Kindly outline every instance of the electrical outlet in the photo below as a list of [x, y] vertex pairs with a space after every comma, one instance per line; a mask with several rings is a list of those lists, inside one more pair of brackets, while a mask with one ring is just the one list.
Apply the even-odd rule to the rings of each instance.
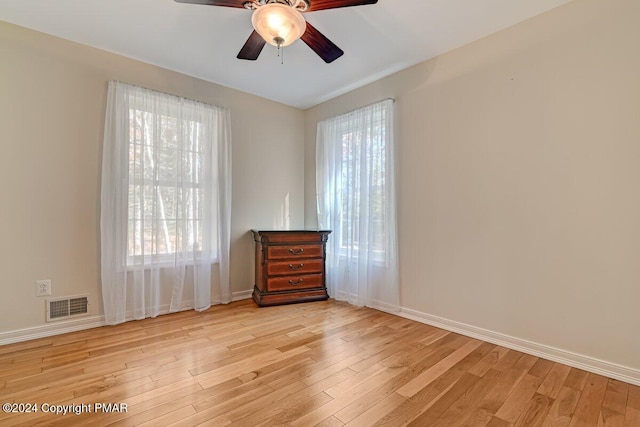
[[51, 295], [51, 280], [39, 280], [35, 282], [36, 288], [36, 296], [40, 297], [41, 296], [47, 296]]

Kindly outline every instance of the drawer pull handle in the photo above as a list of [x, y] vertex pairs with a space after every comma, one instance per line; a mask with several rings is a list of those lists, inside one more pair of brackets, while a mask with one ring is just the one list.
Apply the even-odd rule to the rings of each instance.
[[305, 264], [301, 263], [297, 265], [289, 264], [289, 268], [292, 270], [297, 270], [305, 266], [303, 265]]
[[289, 280], [289, 284], [294, 285], [298, 285], [302, 283], [303, 281], [303, 279], [301, 278], [296, 281], [292, 280]]
[[296, 248], [290, 248], [289, 251], [290, 253], [295, 255], [300, 254], [304, 252], [304, 248], [294, 249]]

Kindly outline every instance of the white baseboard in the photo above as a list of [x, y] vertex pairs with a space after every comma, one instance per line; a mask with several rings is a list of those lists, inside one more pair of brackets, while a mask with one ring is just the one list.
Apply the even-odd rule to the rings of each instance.
[[253, 288], [249, 290], [236, 292], [235, 291], [232, 295], [232, 301], [236, 301], [253, 298], [252, 297]]
[[386, 312], [392, 314], [399, 315], [401, 310], [401, 307], [394, 305], [375, 300], [371, 302], [370, 307], [380, 311]]
[[358, 304], [359, 299], [356, 294], [348, 293], [344, 291], [337, 291], [334, 297], [331, 295], [329, 296], [337, 301], [344, 301], [358, 306], [365, 305], [369, 307], [374, 309], [392, 314], [399, 314], [401, 307], [397, 305], [390, 304], [377, 300], [372, 300], [369, 304], [362, 301]]
[[401, 308], [397, 315], [426, 324], [508, 348], [594, 373], [640, 386], [640, 370], [635, 369], [557, 348], [533, 342], [451, 320], [409, 309]]
[[58, 321], [54, 323], [49, 323], [39, 326], [12, 331], [4, 332], [0, 333], [0, 345], [4, 345], [9, 344], [53, 336], [66, 333], [99, 327], [105, 325], [104, 316], [93, 316], [89, 317], [84, 317], [70, 320]]
[[[104, 316], [102, 315], [53, 322], [38, 326], [12, 331], [0, 332], [0, 346], [15, 343], [42, 338], [104, 326], [105, 325]], [[235, 292], [232, 295], [232, 301], [237, 301], [251, 298], [252, 290]], [[160, 315], [169, 314], [169, 305], [160, 307]], [[211, 305], [217, 305], [221, 303], [219, 298], [214, 299]], [[185, 307], [185, 310], [192, 309], [192, 304], [191, 307]], [[187, 301], [185, 305], [190, 305]]]

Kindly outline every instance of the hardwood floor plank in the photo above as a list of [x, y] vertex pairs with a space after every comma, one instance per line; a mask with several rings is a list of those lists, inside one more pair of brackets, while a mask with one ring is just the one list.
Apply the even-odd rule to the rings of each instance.
[[[152, 390], [142, 393], [143, 397], [139, 399], [127, 399], [128, 409], [127, 413], [113, 414], [105, 414], [101, 417], [94, 417], [89, 425], [94, 425], [99, 426], [107, 420], [111, 423], [124, 420], [134, 415], [154, 410], [154, 408], [164, 406], [170, 403], [175, 404], [176, 407], [191, 405], [198, 399], [204, 398], [204, 394], [202, 389], [197, 383], [189, 386], [181, 388], [175, 388], [172, 392], [167, 392], [160, 390]], [[132, 405], [128, 402], [134, 402]]]
[[349, 367], [350, 365], [361, 361], [360, 357], [356, 355], [352, 356], [334, 364], [331, 364], [307, 376], [302, 380], [305, 384], [310, 385], [321, 380], [330, 376], [340, 371]]
[[416, 394], [409, 398], [384, 417], [377, 421], [375, 425], [404, 425], [426, 411], [451, 389], [460, 378], [467, 371], [490, 352], [494, 345], [484, 343], [447, 371], [425, 387], [419, 390]]
[[[411, 348], [397, 353], [380, 362], [381, 365], [389, 367], [400, 367], [404, 366], [409, 367], [414, 366], [419, 364], [424, 365], [426, 364], [429, 367], [448, 356], [456, 350], [455, 343], [445, 343], [444, 339], [440, 343], [444, 345], [438, 345], [432, 344], [425, 347]], [[433, 363], [429, 363], [429, 361], [433, 361]]]
[[640, 410], [640, 387], [635, 385], [629, 385], [628, 392], [627, 406], [634, 409], [639, 410]]
[[554, 400], [544, 395], [536, 393], [528, 403], [521, 415], [514, 425], [518, 427], [523, 426], [541, 426], [544, 422], [550, 410]]
[[8, 345], [4, 346], [0, 346], [0, 359], [11, 358], [15, 357], [16, 354], [29, 350], [32, 351], [39, 349], [47, 348], [51, 348], [53, 339], [51, 338], [41, 338], [37, 339]]
[[259, 426], [274, 426], [287, 425], [299, 418], [328, 403], [333, 399], [324, 392], [320, 392], [294, 405], [286, 405], [286, 407], [277, 414], [269, 418], [263, 417], [263, 422], [255, 425]]
[[[184, 402], [173, 400], [144, 411], [138, 411], [134, 414], [129, 414], [126, 418], [112, 423], [112, 414], [106, 414], [100, 417], [100, 424], [94, 425], [111, 425], [115, 426], [126, 425], [166, 425], [184, 419], [196, 413], [194, 408], [190, 405], [185, 406]], [[180, 417], [175, 417], [173, 413], [180, 412]], [[165, 424], [160, 421], [164, 419], [168, 421]]]
[[445, 337], [451, 334], [451, 332], [441, 329], [436, 329], [430, 333], [425, 337], [418, 341], [426, 346], [427, 346], [431, 345]]
[[624, 427], [625, 421], [625, 415], [605, 408], [602, 408], [600, 412], [598, 420], [597, 427]]
[[315, 427], [339, 427], [344, 425], [344, 423], [343, 423], [335, 417], [333, 416], [332, 416], [327, 418], [321, 422], [315, 425]]
[[606, 409], [616, 413], [624, 415], [626, 410], [629, 385], [623, 382], [611, 379], [609, 378], [602, 405], [602, 409]]
[[529, 371], [529, 374], [542, 378], [545, 378], [555, 363], [545, 359], [540, 358]]
[[236, 362], [203, 374], [195, 376], [204, 389], [252, 371], [253, 370], [264, 368], [272, 364], [279, 362], [288, 358], [308, 351], [309, 349], [305, 347], [300, 347], [284, 353], [274, 350], [270, 351], [251, 357]]
[[241, 424], [252, 427], [259, 424], [266, 418], [273, 419], [273, 424], [281, 424], [285, 418], [288, 423], [330, 402], [334, 399], [325, 392], [336, 385], [352, 379], [357, 373], [349, 369], [344, 369], [339, 372], [302, 389], [294, 395], [284, 400], [279, 401], [270, 406], [267, 410], [262, 410], [253, 414], [254, 415], [242, 419]]
[[525, 410], [529, 402], [531, 401], [542, 381], [540, 377], [534, 376], [530, 374], [526, 374], [515, 389], [500, 408], [495, 415], [496, 417], [501, 419], [510, 423], [515, 423]]
[[571, 368], [570, 372], [565, 381], [564, 385], [579, 391], [583, 390], [586, 383], [587, 382], [588, 372], [575, 368]]
[[487, 425], [487, 427], [510, 427], [513, 425], [512, 424], [508, 422], [494, 416], [491, 419]]
[[492, 369], [498, 370], [499, 371], [506, 372], [513, 368], [516, 363], [521, 359], [522, 353], [509, 349], [503, 357], [499, 359], [495, 365]]
[[561, 427], [569, 426], [576, 407], [581, 394], [582, 393], [574, 388], [563, 386], [558, 393], [557, 397], [550, 409], [548, 414], [545, 419], [545, 425]]
[[435, 402], [449, 391], [454, 385], [458, 378], [455, 378], [450, 381], [448, 377], [437, 380], [417, 393], [417, 394], [410, 398], [405, 398], [405, 400], [393, 410], [388, 413], [377, 421], [373, 426], [390, 426], [405, 425], [425, 411], [429, 409]]
[[496, 383], [503, 373], [494, 370], [490, 370], [481, 377], [479, 381], [474, 384], [468, 391], [463, 394], [436, 420], [431, 422], [430, 427], [449, 427], [455, 425], [462, 425], [470, 417], [475, 420], [476, 417], [472, 415], [480, 402], [488, 393]]
[[4, 388], [10, 391], [24, 389], [42, 383], [37, 379], [30, 383], [24, 382], [24, 378], [38, 378], [42, 373], [41, 367], [21, 366], [14, 369], [10, 369], [2, 375], [2, 379], [5, 385]]
[[[423, 336], [423, 328], [415, 328], [415, 330], [411, 330], [398, 334], [394, 337], [385, 339], [381, 344], [375, 347], [366, 349], [362, 352], [358, 354], [362, 359], [362, 361], [351, 366], [351, 369], [359, 372], [375, 364], [389, 359], [394, 356], [396, 356], [400, 353], [404, 354], [418, 351], [427, 347], [424, 343], [416, 342], [416, 339]], [[401, 343], [410, 342], [416, 343], [408, 348]]]
[[213, 419], [225, 413], [243, 406], [250, 403], [261, 396], [269, 393], [273, 390], [265, 385], [241, 391], [231, 390], [230, 392], [215, 396], [212, 398], [199, 401], [193, 406], [198, 410], [196, 414], [185, 418], [172, 424], [178, 426], [192, 426], [207, 423], [213, 423]]
[[371, 389], [376, 387], [401, 373], [404, 368], [383, 368], [383, 370], [377, 372], [365, 380], [357, 383], [358, 384], [349, 383], [349, 388], [340, 389], [340, 393], [335, 395], [332, 401], [324, 405], [294, 421], [292, 425], [296, 426], [312, 425], [320, 421], [328, 416], [327, 414], [334, 414], [368, 393]]
[[625, 427], [635, 427], [640, 426], [640, 410], [631, 407], [627, 407], [627, 410], [625, 415], [624, 424]]
[[169, 425], [176, 421], [178, 421], [195, 414], [196, 412], [192, 405], [187, 405], [177, 410], [169, 412], [169, 413], [150, 420], [146, 422], [137, 425], [141, 427], [155, 427], [165, 425]]
[[306, 386], [301, 382], [297, 382], [277, 390], [265, 394], [246, 403], [240, 407], [225, 412], [207, 421], [207, 425], [221, 423], [224, 425], [233, 424], [237, 426], [243, 426], [252, 427], [256, 425], [258, 420], [263, 419], [260, 414], [270, 415], [270, 408], [274, 407], [279, 402], [291, 400], [293, 396], [298, 395]]
[[[406, 398], [396, 393], [392, 393], [380, 401], [376, 401], [376, 403], [368, 406], [368, 409], [361, 413], [346, 424], [344, 424], [350, 427], [367, 426], [372, 425], [389, 413], [395, 409], [401, 404], [406, 401]], [[339, 417], [340, 412], [337, 413], [336, 417]]]
[[411, 397], [417, 393], [418, 391], [427, 386], [436, 379], [481, 345], [483, 342], [476, 340], [472, 340], [435, 365], [413, 379], [404, 386], [399, 389], [398, 393], [406, 397]]
[[491, 421], [493, 417], [493, 413], [481, 407], [477, 407], [472, 410], [468, 417], [463, 420], [460, 424], [460, 426], [465, 427], [485, 427]]
[[425, 411], [411, 421], [408, 425], [416, 427], [423, 426], [431, 426], [453, 403], [459, 399], [466, 393], [479, 381], [480, 377], [465, 372], [459, 380], [431, 406]]
[[550, 398], [555, 399], [558, 395], [570, 372], [571, 368], [565, 365], [555, 363], [544, 379], [537, 392]]
[[520, 354], [520, 357], [510, 370], [503, 373], [498, 380], [495, 385], [480, 403], [479, 406], [481, 409], [485, 410], [493, 416], [502, 406], [516, 388], [536, 361], [535, 357]]
[[391, 394], [396, 395], [396, 390], [405, 384], [417, 375], [437, 363], [453, 351], [445, 348], [444, 351], [435, 351], [421, 359], [414, 358], [411, 364], [402, 363], [398, 364], [384, 365], [390, 368], [396, 368], [397, 375], [391, 377], [386, 383], [381, 384], [335, 414], [343, 422], [350, 423], [352, 419], [369, 410], [372, 406], [376, 406], [381, 401], [385, 401]]
[[589, 373], [583, 390], [570, 425], [578, 425], [589, 424], [593, 425], [597, 424], [598, 418], [608, 382], [608, 379], [599, 375]]
[[496, 346], [493, 350], [473, 367], [468, 372], [477, 376], [484, 376], [490, 369], [494, 368], [497, 363], [510, 351], [504, 347]]
[[388, 372], [395, 373], [392, 368], [387, 368], [381, 365], [376, 364], [363, 371], [359, 372], [355, 375], [347, 380], [325, 390], [328, 395], [334, 398], [346, 392], [352, 388], [373, 377], [378, 376], [386, 371]]

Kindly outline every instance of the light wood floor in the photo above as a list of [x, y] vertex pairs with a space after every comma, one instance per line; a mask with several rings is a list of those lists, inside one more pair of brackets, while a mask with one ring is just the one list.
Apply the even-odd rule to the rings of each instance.
[[258, 309], [250, 300], [217, 307], [203, 313], [187, 312], [0, 347], [0, 403], [9, 402], [64, 405], [106, 403], [126, 403], [128, 412], [57, 415], [49, 413], [12, 414], [0, 413], [0, 425], [151, 425], [215, 425], [370, 426], [374, 425], [457, 426], [565, 425], [588, 426], [640, 426], [640, 388], [377, 311], [329, 301]]

